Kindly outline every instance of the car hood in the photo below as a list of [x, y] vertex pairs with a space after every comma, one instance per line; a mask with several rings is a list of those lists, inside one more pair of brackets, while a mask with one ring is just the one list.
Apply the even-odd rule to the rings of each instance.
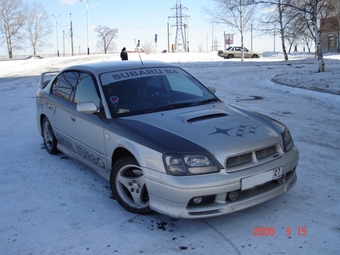
[[223, 103], [218, 103], [179, 109], [139, 115], [122, 118], [119, 120], [124, 127], [125, 131], [130, 130], [133, 135], [138, 134], [139, 138], [134, 140], [161, 152], [179, 152], [212, 154], [218, 159], [225, 159], [226, 155], [236, 154], [276, 144], [282, 144], [282, 139], [279, 131], [280, 126], [268, 117]]

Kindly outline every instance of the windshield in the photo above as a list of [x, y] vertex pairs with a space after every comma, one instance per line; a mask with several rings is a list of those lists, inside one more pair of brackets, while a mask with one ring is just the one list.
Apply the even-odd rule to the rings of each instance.
[[173, 109], [177, 108], [194, 106], [220, 100], [216, 96], [194, 78], [180, 68], [171, 67], [169, 68], [151, 68], [105, 73], [100, 76], [105, 96], [113, 116], [125, 116]]

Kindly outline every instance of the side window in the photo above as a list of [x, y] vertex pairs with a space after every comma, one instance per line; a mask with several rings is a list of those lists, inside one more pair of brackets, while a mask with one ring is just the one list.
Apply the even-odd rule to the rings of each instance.
[[97, 92], [95, 84], [90, 74], [85, 73], [81, 73], [79, 79], [76, 89], [74, 101], [75, 103], [86, 102], [94, 102], [99, 109], [100, 103], [100, 99]]
[[79, 76], [79, 73], [74, 71], [65, 71], [58, 76], [53, 83], [52, 88], [52, 93], [63, 98], [67, 100], [72, 100], [73, 93]]

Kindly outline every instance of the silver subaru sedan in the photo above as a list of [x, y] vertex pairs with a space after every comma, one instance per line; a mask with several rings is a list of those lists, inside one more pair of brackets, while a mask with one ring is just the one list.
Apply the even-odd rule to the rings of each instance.
[[72, 66], [54, 74], [46, 73], [41, 74], [38, 90], [36, 96], [37, 124], [47, 152], [51, 154], [62, 153], [83, 163], [97, 172], [110, 183], [113, 196], [122, 207], [133, 213], [146, 214], [154, 211], [178, 218], [196, 218], [209, 217], [227, 214], [250, 207], [274, 198], [291, 189], [297, 181], [296, 169], [299, 155], [288, 129], [285, 125], [265, 115], [222, 102], [214, 93], [214, 88], [208, 88], [184, 70], [172, 64], [152, 61], [113, 61]]

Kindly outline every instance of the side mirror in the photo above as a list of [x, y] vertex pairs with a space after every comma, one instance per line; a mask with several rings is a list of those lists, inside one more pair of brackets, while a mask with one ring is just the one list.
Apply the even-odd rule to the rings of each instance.
[[216, 88], [214, 87], [208, 87], [208, 88], [214, 95], [216, 92]]
[[77, 104], [77, 110], [78, 112], [91, 114], [99, 112], [99, 110], [97, 106], [96, 107], [95, 103], [91, 102], [82, 102]]

